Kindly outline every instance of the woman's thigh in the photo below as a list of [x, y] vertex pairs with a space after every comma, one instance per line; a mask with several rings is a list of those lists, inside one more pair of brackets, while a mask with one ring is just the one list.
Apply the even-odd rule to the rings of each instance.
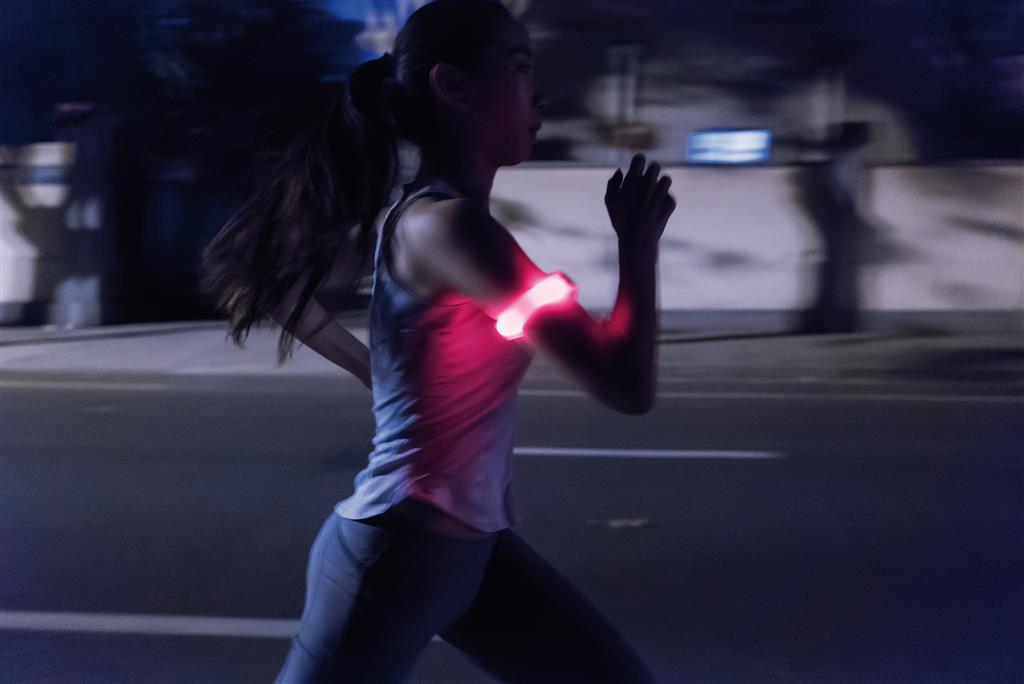
[[654, 682], [650, 671], [623, 637], [591, 600], [511, 530], [507, 529], [499, 534], [480, 586], [469, 609], [452, 624], [441, 631], [440, 636], [490, 673], [505, 682], [611, 682], [625, 684]]
[[[332, 512], [310, 549], [305, 604], [300, 624], [276, 683], [281, 684], [305, 682], [401, 682], [411, 669], [416, 658], [436, 632], [469, 604], [475, 584], [465, 582], [465, 574], [458, 571], [466, 555], [462, 546], [432, 545], [429, 535], [412, 536], [386, 528], [346, 519]], [[483, 546], [473, 546], [483, 558]]]

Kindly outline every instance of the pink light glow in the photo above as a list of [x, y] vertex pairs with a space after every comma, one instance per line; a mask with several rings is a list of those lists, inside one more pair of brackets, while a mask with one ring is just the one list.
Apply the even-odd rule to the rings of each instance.
[[542, 279], [522, 295], [499, 315], [496, 322], [496, 330], [507, 339], [515, 339], [523, 336], [523, 328], [527, 320], [541, 307], [568, 300], [575, 290], [575, 286], [561, 272], [556, 272]]

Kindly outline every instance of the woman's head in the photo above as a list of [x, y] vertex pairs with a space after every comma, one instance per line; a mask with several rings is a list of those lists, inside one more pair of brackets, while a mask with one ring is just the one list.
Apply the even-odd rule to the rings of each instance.
[[392, 52], [358, 66], [327, 112], [298, 133], [267, 174], [203, 252], [203, 289], [229, 319], [229, 333], [240, 346], [253, 324], [276, 312], [284, 296], [302, 276], [309, 275], [285, 324], [279, 343], [279, 364], [290, 354], [294, 332], [308, 303], [334, 264], [348, 264], [344, 273], [331, 272], [331, 280], [342, 294], [352, 294], [368, 264], [377, 218], [389, 200], [398, 172], [398, 137], [417, 145], [421, 153], [421, 176], [465, 167], [492, 174], [497, 167], [516, 164], [529, 157], [545, 102], [535, 83], [529, 34], [499, 0], [435, 0], [414, 11], [398, 34]]
[[461, 144], [495, 167], [516, 164], [528, 158], [546, 103], [536, 83], [529, 33], [499, 0], [435, 0], [413, 12], [397, 36], [391, 53], [363, 65], [353, 74], [351, 87], [354, 104], [369, 118], [374, 118], [418, 146], [426, 160], [451, 154], [451, 146]]

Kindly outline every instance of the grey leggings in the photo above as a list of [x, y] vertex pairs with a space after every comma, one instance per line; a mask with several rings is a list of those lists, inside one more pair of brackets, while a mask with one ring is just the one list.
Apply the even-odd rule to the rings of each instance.
[[323, 682], [350, 682], [381, 684], [406, 681], [416, 659], [435, 634], [467, 655], [478, 666], [503, 682], [604, 682], [626, 684], [655, 681], [635, 652], [590, 600], [509, 528], [479, 540], [453, 539], [411, 526], [400, 518], [378, 517], [371, 523], [343, 518], [332, 510], [310, 549], [303, 616], [275, 684]]

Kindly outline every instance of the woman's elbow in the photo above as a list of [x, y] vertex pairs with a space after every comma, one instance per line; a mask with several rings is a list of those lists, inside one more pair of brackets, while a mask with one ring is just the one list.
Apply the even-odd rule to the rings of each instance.
[[644, 400], [636, 401], [622, 407], [621, 412], [627, 415], [637, 416], [647, 414], [653, 409], [654, 401], [645, 399]]

